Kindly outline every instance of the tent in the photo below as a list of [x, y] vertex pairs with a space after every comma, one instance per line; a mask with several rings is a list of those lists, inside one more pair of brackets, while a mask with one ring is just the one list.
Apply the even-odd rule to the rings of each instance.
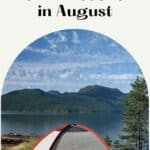
[[33, 150], [110, 150], [109, 146], [106, 143], [101, 136], [97, 134], [94, 130], [91, 129], [86, 126], [78, 124], [71, 125], [67, 124], [63, 125], [53, 129], [47, 133], [47, 134], [40, 138], [38, 142], [34, 145]]

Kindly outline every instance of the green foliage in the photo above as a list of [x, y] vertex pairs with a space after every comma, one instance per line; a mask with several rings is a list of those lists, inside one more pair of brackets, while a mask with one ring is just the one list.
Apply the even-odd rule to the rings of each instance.
[[136, 80], [132, 85], [132, 89], [127, 96], [127, 99], [123, 102], [125, 112], [124, 113], [124, 120], [125, 126], [123, 129], [124, 134], [122, 137], [123, 140], [127, 140], [126, 141], [135, 145], [137, 150], [142, 150], [144, 142], [148, 140], [148, 92], [145, 80], [143, 78], [139, 77], [138, 76]]
[[109, 136], [106, 136], [104, 139], [106, 143], [110, 146], [111, 146], [112, 141]]
[[53, 114], [72, 113], [82, 113], [101, 112], [105, 113], [116, 112], [120, 111], [120, 106], [117, 101], [120, 101], [120, 97], [124, 96], [124, 94], [118, 90], [117, 89], [113, 89], [100, 86], [88, 86], [75, 93], [60, 93], [56, 91], [53, 91], [45, 92], [41, 90], [37, 89], [26, 89], [18, 91], [11, 92], [2, 96], [2, 112], [48, 112]]

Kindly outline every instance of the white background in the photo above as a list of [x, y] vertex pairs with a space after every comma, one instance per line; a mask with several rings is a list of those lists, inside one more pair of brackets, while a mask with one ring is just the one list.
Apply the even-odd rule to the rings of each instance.
[[[35, 0], [1, 0], [0, 3], [0, 91], [1, 91], [4, 80], [8, 70], [10, 66], [20, 52], [32, 42], [38, 38], [44, 35], [57, 30], [77, 28], [82, 29], [87, 29], [101, 33], [110, 37], [122, 45], [135, 58], [137, 62], [140, 66], [144, 74], [148, 84], [150, 91], [150, 26], [150, 0], [122, 0], [120, 3], [119, 0], [103, 0], [103, 2], [99, 0], [83, 0], [54, 0]], [[84, 21], [79, 21], [74, 18], [55, 17], [55, 14], [51, 17], [43, 17], [41, 18], [37, 16], [37, 10], [39, 4], [43, 6], [41, 7], [52, 8], [55, 13], [59, 3], [62, 4], [67, 8], [79, 8], [83, 7], [96, 8], [106, 7], [107, 5], [111, 5], [113, 9], [113, 16], [110, 18], [106, 17], [102, 18], [96, 18], [88, 19]]]

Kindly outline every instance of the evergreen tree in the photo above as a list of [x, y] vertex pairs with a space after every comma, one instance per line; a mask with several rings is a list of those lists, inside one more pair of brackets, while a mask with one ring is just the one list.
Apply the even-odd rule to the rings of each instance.
[[122, 137], [123, 140], [126, 140], [127, 143], [135, 145], [136, 149], [137, 150], [143, 150], [144, 143], [147, 142], [148, 142], [148, 92], [146, 84], [146, 81], [141, 77], [137, 77], [137, 78], [133, 84], [132, 85], [132, 89], [127, 96], [127, 98], [123, 103], [125, 111], [123, 121], [124, 119], [125, 126], [123, 129], [124, 134]]
[[106, 136], [104, 139], [106, 143], [110, 146], [111, 146], [112, 141], [109, 136]]

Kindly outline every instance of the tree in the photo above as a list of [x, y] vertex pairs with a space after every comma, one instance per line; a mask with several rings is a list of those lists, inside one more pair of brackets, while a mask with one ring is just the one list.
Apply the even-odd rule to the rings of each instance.
[[132, 85], [132, 89], [127, 96], [123, 103], [124, 109], [124, 113], [123, 118], [125, 125], [125, 126], [123, 129], [124, 135], [123, 133], [122, 139], [125, 140], [126, 140], [126, 142], [130, 144], [135, 145], [136, 149], [137, 150], [143, 150], [143, 145], [147, 140], [148, 142], [148, 90], [146, 85], [146, 81], [141, 77], [137, 77], [137, 78], [133, 84]]
[[112, 141], [109, 136], [106, 136], [104, 139], [106, 143], [110, 146], [111, 146]]

